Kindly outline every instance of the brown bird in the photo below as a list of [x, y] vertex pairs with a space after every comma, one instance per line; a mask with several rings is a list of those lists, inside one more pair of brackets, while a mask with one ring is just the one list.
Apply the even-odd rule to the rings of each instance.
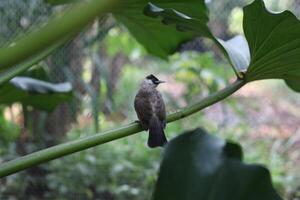
[[135, 98], [134, 107], [141, 125], [144, 130], [149, 130], [148, 146], [152, 148], [159, 146], [162, 146], [167, 143], [167, 140], [164, 131], [165, 126], [166, 128], [166, 116], [165, 105], [162, 97], [160, 93], [155, 89], [160, 83], [164, 83], [164, 81], [161, 81], [152, 74], [145, 78], [142, 82], [139, 90]]

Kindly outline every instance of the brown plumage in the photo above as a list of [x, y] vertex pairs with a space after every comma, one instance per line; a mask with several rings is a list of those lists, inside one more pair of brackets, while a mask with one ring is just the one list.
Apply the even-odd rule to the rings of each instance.
[[164, 133], [164, 129], [166, 126], [166, 116], [165, 105], [162, 97], [160, 93], [156, 89], [157, 85], [163, 82], [158, 80], [155, 76], [150, 75], [145, 78], [135, 98], [134, 105], [137, 115], [141, 125], [144, 130], [149, 130], [148, 146], [152, 148], [159, 146], [163, 146], [167, 141]]

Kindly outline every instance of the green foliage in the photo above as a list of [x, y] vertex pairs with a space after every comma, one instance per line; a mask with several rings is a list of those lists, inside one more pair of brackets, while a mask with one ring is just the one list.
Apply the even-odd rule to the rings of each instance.
[[300, 78], [300, 73], [299, 67], [300, 61], [300, 42], [299, 38], [300, 30], [300, 22], [289, 10], [279, 14], [272, 13], [266, 10], [263, 1], [256, 0], [255, 2], [249, 5], [244, 8], [244, 32], [248, 42], [251, 54], [251, 62], [246, 74], [246, 79], [249, 81], [264, 79], [279, 78], [279, 79]]
[[105, 44], [107, 48], [107, 52], [108, 56], [115, 56], [116, 54], [121, 52], [130, 58], [139, 58], [147, 53], [145, 51], [144, 49], [128, 32], [123, 30], [119, 27], [115, 27], [109, 31], [107, 36], [105, 40]]
[[[297, 68], [299, 64], [299, 43], [298, 38], [300, 27], [299, 21], [291, 12], [287, 11], [280, 14], [274, 14], [267, 11], [264, 5], [264, 1], [257, 0], [244, 8], [244, 15], [243, 26], [246, 39], [242, 36], [238, 36], [228, 41], [224, 41], [214, 37], [212, 34], [204, 35], [213, 40], [223, 51], [238, 73], [242, 72], [246, 74], [246, 81], [251, 81], [263, 79], [273, 79], [271, 78], [286, 79], [289, 83], [293, 80], [297, 79], [299, 71]], [[187, 13], [180, 13], [176, 10], [153, 7], [153, 9], [149, 11], [149, 15], [158, 16], [162, 16], [164, 20], [169, 22], [167, 23], [175, 23], [179, 30], [193, 32], [201, 35], [203, 31], [207, 31], [200, 22], [198, 18], [186, 16], [189, 14]]]
[[[142, 77], [146, 75], [145, 71], [135, 66], [126, 65], [123, 70], [122, 77], [119, 81], [118, 86], [118, 88], [126, 88], [126, 90], [122, 90], [118, 91], [118, 96], [115, 97], [115, 100], [116, 108], [123, 110], [126, 110], [127, 113], [134, 110], [132, 106], [133, 106], [132, 102], [134, 102], [134, 92], [127, 92], [130, 91], [137, 91], [139, 84], [140, 84], [138, 80], [133, 80], [132, 77]], [[135, 113], [130, 113], [133, 114]]]
[[[197, 16], [190, 15], [189, 12], [180, 12], [179, 10], [162, 7], [162, 8], [156, 6], [150, 3], [148, 11], [146, 14], [151, 17], [155, 17], [160, 16], [164, 19], [161, 20], [167, 24], [175, 24], [178, 31], [186, 32], [190, 32], [195, 36], [193, 37], [200, 36], [204, 36], [214, 41], [218, 45], [233, 67], [238, 76], [243, 76], [239, 73], [246, 69], [249, 63], [247, 57], [250, 57], [246, 54], [250, 51], [248, 49], [243, 47], [240, 43], [244, 44], [245, 40], [241, 37], [237, 37], [233, 39], [228, 41], [224, 41], [213, 36], [213, 35], [206, 25], [207, 21], [203, 23], [203, 20]], [[244, 48], [239, 48], [241, 46]]]
[[[149, 149], [145, 149], [144, 141], [146, 141], [147, 135], [145, 132], [143, 136], [137, 135], [124, 140], [117, 141], [107, 145], [80, 152], [71, 156], [66, 157], [62, 159], [56, 160], [49, 165], [49, 169], [52, 173], [47, 176], [47, 181], [49, 184], [49, 190], [54, 192], [49, 192], [49, 198], [58, 198], [71, 199], [76, 193], [76, 198], [85, 199], [107, 199], [108, 197], [115, 198], [122, 200], [128, 199], [137, 200], [150, 196], [156, 177], [157, 170], [159, 165], [159, 159], [160, 151], [159, 149], [152, 151]], [[84, 131], [75, 129], [68, 134], [67, 140], [74, 139], [86, 136], [93, 134], [87, 128]]]
[[24, 105], [28, 105], [33, 106], [40, 109], [48, 111], [52, 111], [55, 107], [63, 102], [70, 100], [72, 96], [72, 88], [71, 84], [67, 82], [65, 83], [55, 84], [27, 77], [16, 77], [6, 83], [0, 86], [0, 94], [1, 98], [0, 100], [0, 104], [5, 105], [10, 105], [17, 102], [21, 103]]
[[205, 53], [201, 54], [194, 52], [183, 52], [182, 54], [178, 54], [171, 57], [170, 61], [174, 71], [175, 75], [177, 81], [187, 85], [186, 93], [185, 96], [187, 101], [194, 100], [191, 98], [196, 96], [201, 97], [206, 94], [213, 93], [219, 90], [229, 83], [227, 81], [233, 74], [226, 70], [227, 66], [223, 63], [216, 61], [212, 53]]
[[203, 129], [195, 129], [197, 130], [187, 132], [170, 141], [166, 148], [160, 170], [158, 179], [152, 199], [170, 199], [179, 200], [183, 199], [187, 200], [192, 199], [245, 199], [249, 200], [270, 199], [277, 200], [281, 199], [272, 186], [270, 175], [267, 169], [258, 165], [251, 165], [242, 163], [242, 151], [239, 145], [232, 143], [223, 141], [208, 134]]
[[[5, 145], [1, 144], [2, 141], [5, 144], [7, 144], [11, 142], [15, 141], [15, 139], [19, 136], [20, 132], [20, 128], [13, 123], [9, 121], [8, 121], [4, 118], [3, 111], [4, 111], [3, 106], [0, 106], [0, 141], [0, 145], [6, 147]], [[0, 151], [1, 152], [1, 149]], [[1, 153], [0, 154], [1, 156]]]
[[[157, 22], [157, 20], [147, 17], [143, 13], [149, 14], [151, 8], [145, 7], [149, 1], [143, 0], [131, 0], [133, 1], [128, 1], [115, 11], [113, 13], [118, 21], [122, 22], [136, 39], [139, 42], [147, 49], [149, 53], [160, 57], [165, 58], [176, 51], [180, 44], [194, 38], [194, 34], [177, 32], [174, 27], [169, 27]], [[181, 1], [173, 0], [163, 1], [156, 0], [152, 3], [156, 3], [161, 6], [166, 7], [170, 7], [189, 14], [194, 17], [197, 17], [201, 23], [205, 25], [208, 20], [207, 9], [205, 5], [204, 0], [195, 0]], [[168, 23], [168, 20], [163, 22]]]

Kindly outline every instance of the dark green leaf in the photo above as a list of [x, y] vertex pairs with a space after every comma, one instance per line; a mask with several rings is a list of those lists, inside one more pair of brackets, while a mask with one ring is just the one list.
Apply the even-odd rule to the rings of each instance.
[[[147, 7], [148, 0], [129, 0], [120, 4], [119, 9], [115, 9], [113, 13], [117, 19], [125, 25], [131, 33], [151, 54], [164, 58], [176, 51], [181, 44], [194, 38], [196, 36], [192, 33], [186, 32], [185, 33], [176, 31], [175, 26], [165, 26], [157, 20], [146, 16], [145, 14], [155, 16], [159, 15], [164, 12], [177, 14], [172, 11], [175, 9], [184, 13], [189, 13], [189, 15], [198, 19], [200, 24], [208, 31], [206, 24], [208, 22], [207, 9], [204, 0], [169, 0], [161, 1], [157, 0], [151, 1], [155, 4], [164, 8], [172, 8], [172, 9], [167, 9], [163, 11], [159, 8], [150, 3]], [[173, 23], [167, 19], [162, 21], [165, 23]]]
[[153, 196], [155, 200], [167, 199], [178, 200], [193, 200], [197, 199], [224, 200], [277, 200], [281, 199], [274, 189], [272, 185], [269, 171], [265, 168], [259, 165], [245, 164], [242, 161], [242, 151], [240, 146], [236, 144], [224, 141], [208, 134], [203, 129], [196, 129], [196, 130], [185, 133], [170, 141], [166, 148], [163, 160], [161, 166], [159, 176]]
[[[210, 38], [219, 46], [234, 68], [237, 74], [242, 78], [241, 72], [246, 73], [246, 77], [247, 81], [251, 81], [263, 79], [269, 79], [273, 78], [286, 79], [289, 84], [295, 89], [295, 85], [299, 85], [294, 77], [300, 77], [300, 41], [299, 37], [300, 33], [300, 25], [299, 21], [289, 10], [279, 14], [272, 13], [266, 10], [263, 0], [257, 0], [244, 8], [244, 32], [247, 40], [242, 36], [238, 36], [226, 42], [213, 36], [209, 31], [203, 22], [196, 17], [189, 14], [189, 12], [181, 12], [171, 9], [164, 9], [155, 5], [147, 14], [150, 16], [161, 16], [166, 24], [176, 23], [177, 30], [190, 32]], [[249, 48], [251, 53], [251, 62], [250, 57]]]
[[281, 13], [272, 13], [266, 9], [263, 1], [259, 0], [256, 0], [252, 3], [244, 8], [244, 20], [243, 22], [244, 32], [250, 48], [251, 56], [251, 62], [246, 74], [247, 81], [250, 81], [264, 79], [271, 79], [275, 78], [280, 79], [289, 79], [295, 77], [295, 76], [300, 77], [300, 22], [290, 11], [285, 11]]
[[[161, 9], [150, 3], [148, 4], [149, 0], [127, 0], [129, 1], [120, 2], [118, 8], [113, 9], [112, 12], [117, 19], [119, 21], [125, 25], [131, 33], [151, 54], [164, 58], [173, 53], [178, 49], [181, 44], [194, 38], [194, 34], [188, 32], [184, 33], [176, 31], [175, 27], [169, 27], [165, 26], [156, 20], [145, 16], [145, 14], [155, 17], [160, 14], [155, 14], [155, 11], [159, 13]], [[206, 6], [204, 0], [168, 0], [162, 1], [158, 0], [154, 0], [153, 3], [165, 8], [173, 8], [171, 9], [165, 9], [171, 13], [175, 9], [184, 13], [189, 13], [190, 16], [197, 18], [203, 29], [209, 34], [209, 31], [206, 25], [208, 21], [208, 15]], [[47, 2], [55, 5], [74, 2], [74, 0], [47, 0]], [[166, 19], [163, 23], [169, 23]], [[177, 14], [180, 15], [179, 11]]]
[[298, 77], [292, 77], [288, 79], [285, 80], [285, 82], [290, 88], [296, 92], [300, 92], [300, 76]]
[[53, 110], [56, 106], [63, 102], [70, 100], [72, 96], [72, 87], [70, 83], [66, 82], [67, 83], [54, 84], [39, 80], [26, 77], [15, 77], [10, 81], [0, 86], [0, 104], [4, 104], [9, 105], [14, 103], [19, 102], [25, 105], [30, 105], [37, 108], [44, 110], [49, 111]]
[[[174, 9], [158, 7], [157, 5], [149, 4], [146, 8], [145, 14], [151, 17], [155, 17], [159, 16], [162, 17], [162, 22], [165, 24], [175, 24], [177, 30], [180, 31], [190, 33], [195, 37], [198, 36], [203, 36], [213, 40], [220, 48], [230, 63], [237, 74], [242, 78], [241, 72], [245, 72], [249, 64], [250, 57], [249, 53], [249, 49], [246, 41], [243, 36], [238, 36], [228, 41], [224, 41], [213, 36], [213, 35], [207, 26], [207, 20], [203, 20], [196, 15], [192, 13], [187, 10], [179, 10], [173, 7]], [[186, 5], [189, 6], [193, 5]]]

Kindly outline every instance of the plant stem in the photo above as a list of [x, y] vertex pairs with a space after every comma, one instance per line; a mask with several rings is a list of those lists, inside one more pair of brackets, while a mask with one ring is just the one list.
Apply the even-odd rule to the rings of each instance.
[[47, 48], [28, 60], [19, 65], [13, 67], [8, 69], [7, 70], [0, 73], [0, 85], [21, 73], [25, 71], [29, 68], [37, 63], [41, 60], [46, 57], [55, 50], [59, 47], [61, 46], [71, 38], [71, 35], [67, 37], [65, 37]]
[[[70, 154], [92, 147], [98, 145], [134, 134], [143, 130], [138, 123], [132, 123], [118, 129], [107, 131], [103, 133], [99, 133], [95, 135], [58, 145], [36, 152], [27, 155], [7, 162], [0, 165], [0, 177], [4, 177], [17, 172], [36, 165]], [[197, 103], [186, 107], [179, 111], [174, 113], [167, 116], [167, 123], [172, 122], [181, 119], [197, 112], [211, 105], [224, 99], [232, 94], [243, 86], [246, 82], [242, 80], [238, 80], [233, 83], [225, 88], [213, 94], [206, 97]]]
[[66, 36], [71, 33], [79, 32], [84, 27], [95, 18], [100, 15], [106, 13], [116, 6], [119, 0], [93, 0], [87, 1], [74, 5], [72, 9], [71, 9], [63, 15], [55, 18], [46, 25], [22, 38], [18, 41], [11, 45], [5, 48], [0, 49], [0, 58], [1, 62], [0, 71], [2, 71], [23, 62], [37, 54], [38, 54]]
[[224, 99], [232, 94], [246, 84], [247, 83], [243, 80], [239, 79], [233, 83], [220, 91], [219, 91], [204, 98], [198, 102], [194, 104], [188, 106], [176, 112], [169, 115], [168, 115], [167, 119], [167, 123], [175, 121], [193, 114], [207, 107]]

